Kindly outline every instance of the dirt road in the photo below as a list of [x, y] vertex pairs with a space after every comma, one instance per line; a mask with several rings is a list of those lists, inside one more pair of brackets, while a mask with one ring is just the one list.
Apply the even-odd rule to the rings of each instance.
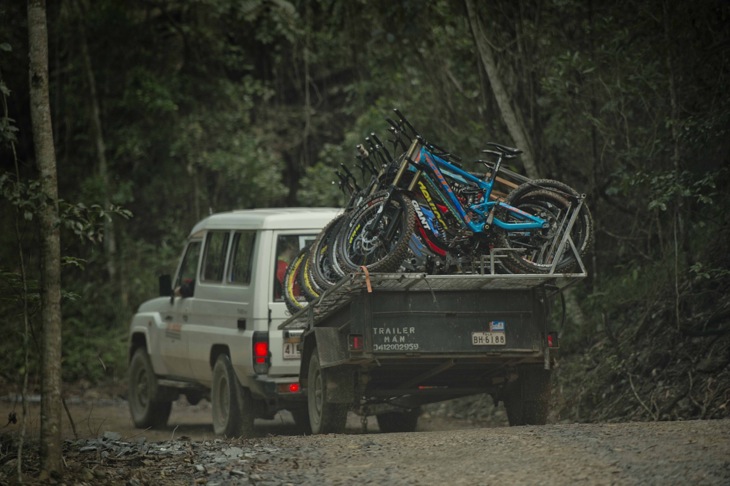
[[[204, 401], [194, 407], [180, 403], [175, 405], [168, 429], [160, 431], [140, 431], [132, 428], [124, 400], [84, 400], [68, 403], [79, 439], [69, 444], [65, 458], [71, 483], [88, 484], [102, 483], [135, 485], [198, 484], [415, 484], [538, 484], [543, 485], [592, 484], [671, 484], [730, 485], [730, 420], [644, 423], [588, 424], [559, 424], [536, 427], [508, 427], [503, 424], [477, 424], [453, 418], [424, 416], [416, 433], [380, 434], [374, 421], [368, 423], [368, 433], [363, 434], [359, 418], [351, 415], [346, 434], [298, 437], [287, 413], [271, 421], [256, 421], [260, 437], [248, 439], [222, 439], [212, 436], [209, 405]], [[0, 483], [13, 476], [14, 464], [8, 449], [0, 461]], [[37, 424], [37, 405], [30, 405], [29, 423], [31, 434]], [[2, 432], [10, 435], [19, 425], [8, 425]], [[9, 403], [3, 400], [0, 410], [7, 417]], [[65, 436], [74, 435], [66, 423]]]

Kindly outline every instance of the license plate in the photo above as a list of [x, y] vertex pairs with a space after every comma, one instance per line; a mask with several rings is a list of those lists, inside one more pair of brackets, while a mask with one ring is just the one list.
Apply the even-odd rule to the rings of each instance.
[[506, 345], [506, 332], [472, 332], [472, 345]]
[[283, 344], [283, 359], [301, 359], [301, 354], [299, 348], [298, 343], [290, 343], [288, 342]]

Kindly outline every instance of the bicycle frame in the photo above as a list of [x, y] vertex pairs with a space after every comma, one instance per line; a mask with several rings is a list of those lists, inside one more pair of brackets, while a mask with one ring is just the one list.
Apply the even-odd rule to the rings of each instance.
[[[438, 184], [442, 195], [446, 197], [458, 214], [460, 220], [466, 228], [475, 233], [482, 233], [489, 229], [492, 223], [503, 230], [512, 232], [546, 228], [549, 224], [546, 220], [528, 213], [501, 201], [491, 201], [490, 197], [501, 161], [501, 156], [497, 161], [488, 180], [483, 180], [430, 152], [420, 140], [416, 139], [407, 153], [402, 169], [409, 163], [415, 167], [416, 171], [407, 190], [412, 191], [421, 173], [425, 172], [432, 176]], [[455, 174], [483, 191], [483, 195], [480, 202], [469, 206], [465, 208], [455, 194], [444, 175], [445, 171], [451, 174]], [[517, 222], [506, 222], [492, 215], [496, 206], [505, 209], [521, 221]], [[419, 156], [414, 159], [416, 152]]]

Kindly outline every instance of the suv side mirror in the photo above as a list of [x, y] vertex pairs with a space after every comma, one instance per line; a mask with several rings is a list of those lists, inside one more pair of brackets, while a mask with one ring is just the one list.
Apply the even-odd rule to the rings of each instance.
[[160, 275], [158, 280], [159, 288], [159, 295], [162, 297], [169, 297], [173, 295], [171, 274]]

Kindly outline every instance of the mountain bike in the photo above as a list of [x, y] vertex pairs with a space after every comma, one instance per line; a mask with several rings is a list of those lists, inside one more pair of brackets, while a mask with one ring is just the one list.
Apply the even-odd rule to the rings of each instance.
[[[592, 221], [583, 196], [559, 181], [544, 180], [524, 183], [502, 200], [491, 197], [503, 161], [518, 157], [520, 150], [492, 142], [487, 143], [488, 149], [484, 151], [492, 160], [483, 163], [488, 171], [483, 178], [463, 169], [448, 152], [426, 141], [396, 109], [400, 122], [389, 121], [394, 132], [411, 134], [412, 139], [409, 147], [399, 159], [397, 170], [387, 189], [365, 200], [360, 209], [352, 214], [338, 240], [338, 260], [345, 271], [354, 271], [364, 264], [372, 271], [392, 271], [403, 254], [401, 249], [408, 244], [408, 228], [413, 227], [417, 207], [423, 208], [418, 199], [419, 181], [423, 182], [436, 209], [431, 219], [418, 215], [420, 226], [434, 247], [445, 251], [447, 255], [490, 253], [496, 248], [506, 253], [505, 270], [515, 273], [563, 273], [575, 268], [592, 241]], [[449, 226], [433, 223], [439, 217], [450, 222]]]

